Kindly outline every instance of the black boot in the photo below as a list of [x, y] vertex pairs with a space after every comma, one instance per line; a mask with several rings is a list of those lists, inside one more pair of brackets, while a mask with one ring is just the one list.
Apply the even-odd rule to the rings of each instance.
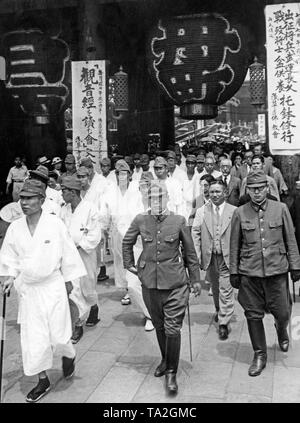
[[267, 350], [265, 334], [264, 328], [262, 320], [247, 320], [249, 334], [254, 352], [254, 357], [252, 363], [249, 368], [248, 372], [249, 376], [258, 376], [266, 366], [267, 358]]
[[156, 369], [154, 373], [155, 378], [156, 377], [160, 377], [164, 375], [166, 370], [165, 352], [166, 350], [166, 338], [165, 334], [164, 329], [160, 330], [156, 330], [156, 334], [161, 353], [162, 358], [161, 362]]
[[78, 343], [81, 338], [82, 338], [83, 334], [83, 327], [81, 326], [75, 326], [75, 328], [72, 335], [71, 340], [72, 343], [74, 344]]
[[105, 266], [101, 266], [100, 269], [99, 276], [98, 274], [97, 281], [99, 282], [109, 279], [109, 277], [106, 273], [106, 266], [104, 265]]
[[166, 379], [166, 385], [167, 393], [172, 395], [173, 394], [177, 394], [178, 390], [178, 387], [176, 379], [176, 375], [178, 367], [180, 352], [181, 341], [181, 337], [180, 332], [177, 336], [171, 337], [166, 337], [166, 369], [165, 373]]
[[277, 333], [279, 346], [280, 348], [283, 352], [287, 352], [289, 347], [289, 338], [287, 330], [288, 322], [289, 321], [283, 322], [279, 322], [277, 319], [275, 322], [275, 326]]
[[101, 320], [98, 317], [98, 308], [97, 304], [96, 304], [91, 307], [90, 312], [88, 318], [86, 322], [86, 326], [94, 326]]

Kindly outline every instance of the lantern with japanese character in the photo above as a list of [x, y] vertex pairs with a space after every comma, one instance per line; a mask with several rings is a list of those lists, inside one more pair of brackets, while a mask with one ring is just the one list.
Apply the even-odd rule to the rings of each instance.
[[70, 54], [68, 46], [65, 42], [54, 35], [44, 32], [40, 29], [31, 28], [33, 29], [20, 29], [6, 33], [2, 39], [2, 45], [7, 65], [7, 72], [6, 87], [17, 101], [24, 113], [34, 117], [37, 123], [41, 124], [48, 123], [50, 116], [58, 114], [62, 109], [66, 102], [69, 91], [66, 81], [66, 62], [69, 60]]
[[244, 81], [251, 58], [248, 44], [250, 37], [248, 29], [240, 23], [221, 15], [213, 13], [176, 17], [160, 21], [149, 33], [147, 58], [151, 74], [160, 88], [173, 103], [180, 106], [181, 117], [188, 119], [205, 119], [217, 117], [218, 112], [218, 106], [225, 103], [236, 93]]

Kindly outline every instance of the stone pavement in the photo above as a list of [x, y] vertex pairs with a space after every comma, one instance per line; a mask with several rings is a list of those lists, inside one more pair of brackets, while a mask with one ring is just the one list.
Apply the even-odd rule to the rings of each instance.
[[[94, 328], [84, 328], [84, 336], [77, 345], [76, 373], [71, 381], [66, 381], [62, 376], [60, 355], [55, 357], [53, 368], [48, 373], [53, 389], [39, 402], [44, 403], [166, 403], [170, 402], [203, 403], [253, 402], [257, 403], [300, 402], [300, 300], [298, 296], [293, 309], [292, 328], [293, 339], [292, 346], [287, 354], [279, 350], [272, 318], [268, 314], [265, 319], [268, 348], [268, 365], [260, 376], [252, 378], [248, 376], [247, 371], [253, 355], [248, 336], [247, 327], [241, 307], [236, 303], [235, 315], [231, 327], [231, 331], [228, 341], [218, 341], [217, 326], [213, 319], [214, 311], [212, 297], [208, 296], [208, 286], [203, 284], [201, 298], [191, 296], [190, 303], [193, 361], [190, 361], [187, 315], [184, 322], [182, 333], [182, 351], [178, 374], [179, 392], [177, 396], [170, 398], [166, 396], [164, 388], [164, 378], [154, 378], [153, 373], [160, 359], [155, 332], [144, 332], [144, 317], [134, 305], [122, 306], [120, 302], [123, 292], [117, 289], [110, 280], [98, 285], [101, 322]], [[7, 304], [7, 326], [5, 348], [3, 389], [3, 403], [24, 403], [26, 394], [36, 385], [36, 378], [23, 376], [20, 350], [19, 327], [16, 322], [17, 314], [16, 293], [12, 292]], [[111, 265], [107, 271], [112, 276]], [[2, 311], [2, 299], [0, 305]]]

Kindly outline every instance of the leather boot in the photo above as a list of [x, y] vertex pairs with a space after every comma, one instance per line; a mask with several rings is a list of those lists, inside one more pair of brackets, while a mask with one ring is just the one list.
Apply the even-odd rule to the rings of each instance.
[[177, 336], [171, 337], [166, 337], [166, 369], [165, 373], [166, 379], [166, 385], [167, 393], [171, 395], [177, 394], [178, 390], [178, 387], [176, 379], [176, 375], [178, 367], [180, 352], [181, 340], [181, 336], [179, 333]]
[[248, 372], [249, 376], [258, 376], [266, 366], [267, 358], [267, 350], [265, 334], [264, 328], [262, 320], [247, 320], [249, 334], [254, 352], [254, 357], [252, 363], [249, 368]]
[[104, 265], [100, 267], [100, 271], [98, 277], [97, 276], [97, 281], [99, 282], [109, 279], [109, 277], [106, 273], [106, 266]]
[[279, 322], [277, 319], [275, 322], [275, 326], [277, 333], [279, 346], [280, 348], [283, 352], [287, 352], [289, 347], [289, 338], [287, 330], [288, 322], [289, 321], [283, 322]]
[[98, 305], [96, 304], [91, 307], [89, 315], [86, 322], [86, 326], [95, 326], [100, 320], [98, 317], [98, 311], [99, 313]]
[[161, 353], [162, 358], [161, 362], [156, 369], [154, 375], [156, 377], [160, 377], [164, 375], [165, 374], [166, 366], [165, 356], [166, 346], [166, 338], [164, 329], [160, 330], [156, 330], [156, 334]]

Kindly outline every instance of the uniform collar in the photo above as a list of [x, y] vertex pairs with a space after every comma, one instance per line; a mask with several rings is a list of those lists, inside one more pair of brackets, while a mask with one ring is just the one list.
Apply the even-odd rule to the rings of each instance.
[[258, 212], [260, 209], [264, 211], [266, 210], [267, 206], [267, 198], [260, 204], [258, 204], [252, 201], [252, 200], [250, 201], [251, 205], [254, 209], [254, 210]]

